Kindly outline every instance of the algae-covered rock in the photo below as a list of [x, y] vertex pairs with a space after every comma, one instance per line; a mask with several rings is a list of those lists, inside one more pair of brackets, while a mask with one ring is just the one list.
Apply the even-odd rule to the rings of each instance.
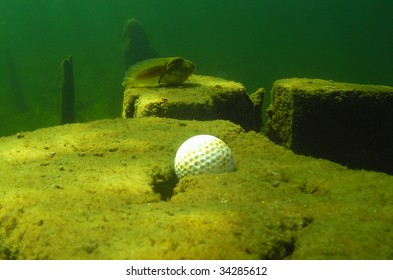
[[392, 143], [393, 135], [393, 87], [353, 84], [314, 79], [300, 79], [294, 78], [275, 81], [272, 90], [272, 103], [269, 109], [270, 119], [267, 134], [274, 141], [298, 153], [332, 160], [353, 168], [363, 168], [382, 171], [393, 174], [393, 147]]
[[235, 82], [209, 76], [191, 75], [187, 81], [180, 87], [162, 87], [126, 88], [124, 93], [122, 117], [127, 118], [152, 116], [173, 118], [185, 120], [213, 120], [218, 119], [229, 120], [240, 125], [246, 130], [251, 130], [260, 131], [262, 120], [261, 112], [263, 93], [263, 89], [258, 90], [253, 96], [256, 101], [255, 103], [251, 100], [242, 84]]
[[[104, 120], [81, 124], [66, 125], [0, 138], [0, 259], [393, 259], [393, 233], [393, 177], [382, 173], [350, 170], [331, 162], [298, 155], [275, 144], [262, 135], [252, 132], [245, 133], [238, 125], [225, 121], [190, 121], [147, 117], [143, 118]], [[177, 149], [187, 139], [197, 134], [214, 135], [225, 141], [232, 151], [237, 170], [229, 173], [187, 176], [178, 181], [172, 168]]]

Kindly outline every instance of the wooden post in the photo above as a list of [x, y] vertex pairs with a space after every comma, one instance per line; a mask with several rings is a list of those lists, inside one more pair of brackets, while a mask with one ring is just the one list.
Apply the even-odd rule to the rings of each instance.
[[75, 105], [74, 84], [73, 65], [72, 60], [72, 56], [70, 55], [63, 59], [61, 64], [62, 72], [61, 93], [62, 97], [61, 104], [61, 124], [73, 123], [75, 120]]
[[9, 80], [11, 91], [14, 97], [15, 101], [15, 103], [19, 111], [25, 111], [26, 109], [26, 105], [22, 90], [19, 81], [17, 72], [12, 53], [9, 47], [5, 46], [4, 50], [5, 55], [5, 59]]

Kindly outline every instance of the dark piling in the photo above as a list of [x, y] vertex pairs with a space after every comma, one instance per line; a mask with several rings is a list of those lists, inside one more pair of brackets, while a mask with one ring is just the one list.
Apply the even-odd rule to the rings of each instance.
[[61, 94], [62, 99], [61, 106], [61, 124], [73, 123], [75, 120], [75, 98], [73, 66], [72, 58], [71, 54], [65, 58], [63, 60], [61, 64], [62, 71]]
[[136, 19], [131, 18], [126, 21], [123, 28], [123, 40], [122, 47], [125, 69], [128, 69], [129, 66], [134, 64], [140, 61], [151, 58], [160, 57], [159, 55], [150, 45], [149, 39], [143, 28], [140, 24]]
[[8, 75], [11, 92], [14, 98], [16, 106], [19, 111], [23, 111], [26, 109], [26, 105], [24, 97], [19, 80], [18, 75], [15, 64], [12, 52], [8, 46], [4, 46], [4, 50], [6, 67]]

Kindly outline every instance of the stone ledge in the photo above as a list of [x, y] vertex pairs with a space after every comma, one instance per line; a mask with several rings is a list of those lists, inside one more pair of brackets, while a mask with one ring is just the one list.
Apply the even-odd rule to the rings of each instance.
[[272, 90], [272, 104], [269, 109], [270, 119], [267, 134], [274, 141], [298, 153], [332, 160], [353, 168], [363, 168], [393, 173], [393, 147], [392, 143], [393, 133], [393, 87], [352, 84], [315, 79], [302, 79], [294, 78], [278, 80], [274, 84]]
[[[126, 88], [124, 95], [122, 118], [145, 117], [149, 116], [160, 117], [165, 117], [186, 120], [212, 120], [219, 119], [228, 120], [240, 125], [246, 130], [254, 130], [259, 131], [262, 123], [261, 109], [264, 91], [260, 90], [253, 94], [251, 100], [242, 84], [214, 77], [197, 75], [192, 75], [186, 83], [181, 87], [158, 87]], [[257, 100], [253, 104], [253, 100]]]
[[[0, 138], [0, 259], [125, 259], [259, 259], [392, 259], [393, 226], [391, 222], [393, 191], [393, 176], [371, 171], [350, 170], [331, 162], [298, 155], [271, 142], [265, 136], [252, 132], [244, 133], [240, 127], [227, 121], [179, 121], [174, 118], [140, 118], [104, 120], [85, 123], [57, 126]], [[175, 154], [179, 146], [187, 139], [197, 134], [212, 134], [224, 140], [232, 150], [236, 165], [236, 172], [185, 177], [176, 182], [169, 182]], [[165, 186], [169, 183], [174, 191], [169, 200], [161, 196], [160, 188]]]

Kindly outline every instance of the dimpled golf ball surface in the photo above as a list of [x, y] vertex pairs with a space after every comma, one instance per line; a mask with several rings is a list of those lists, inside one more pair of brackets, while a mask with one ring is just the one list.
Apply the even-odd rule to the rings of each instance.
[[223, 141], [216, 137], [209, 135], [198, 135], [188, 139], [181, 145], [176, 154], [175, 161], [175, 170], [176, 174], [179, 179], [188, 175], [196, 175], [208, 173], [220, 173], [234, 171], [234, 162], [230, 148]]

